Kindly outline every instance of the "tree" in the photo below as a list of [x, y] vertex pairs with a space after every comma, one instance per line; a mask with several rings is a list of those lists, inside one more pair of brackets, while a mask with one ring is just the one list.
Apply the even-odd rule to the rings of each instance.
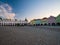
[[25, 18], [25, 22], [26, 20], [28, 22], [27, 18]]
[[0, 20], [2, 20], [2, 17], [0, 17]]

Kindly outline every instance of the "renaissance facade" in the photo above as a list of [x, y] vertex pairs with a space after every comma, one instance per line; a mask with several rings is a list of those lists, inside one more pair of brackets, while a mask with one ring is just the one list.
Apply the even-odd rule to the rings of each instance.
[[50, 26], [51, 25], [55, 26], [56, 25], [60, 25], [60, 13], [57, 17], [51, 16], [47, 18], [45, 17], [41, 19], [34, 19], [30, 21], [30, 24], [35, 25], [46, 25], [44, 26], [49, 25]]

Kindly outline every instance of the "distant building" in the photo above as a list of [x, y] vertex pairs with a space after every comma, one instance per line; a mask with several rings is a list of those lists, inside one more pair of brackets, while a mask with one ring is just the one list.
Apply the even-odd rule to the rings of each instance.
[[42, 21], [43, 26], [45, 24], [47, 24], [47, 19], [49, 18], [43, 17], [45, 18], [41, 19]]
[[41, 24], [42, 23], [41, 19], [33, 19], [35, 20], [31, 20], [30, 24]]
[[60, 23], [60, 13], [56, 18], [56, 23]]
[[60, 26], [60, 13], [56, 18], [56, 25]]
[[47, 20], [47, 23], [56, 23], [56, 18], [54, 16], [50, 16]]
[[47, 20], [47, 24], [50, 25], [55, 25], [56, 23], [56, 18], [54, 16], [50, 16]]

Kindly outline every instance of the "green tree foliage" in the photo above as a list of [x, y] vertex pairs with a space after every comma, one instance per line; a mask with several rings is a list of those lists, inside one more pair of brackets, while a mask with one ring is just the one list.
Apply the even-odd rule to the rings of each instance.
[[25, 18], [25, 22], [26, 20], [28, 22], [27, 18]]
[[0, 17], [0, 20], [2, 20], [2, 17]]

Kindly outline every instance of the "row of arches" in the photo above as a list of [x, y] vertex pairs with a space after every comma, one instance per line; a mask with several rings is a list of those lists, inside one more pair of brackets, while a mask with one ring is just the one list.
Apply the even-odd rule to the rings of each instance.
[[7, 23], [9, 24], [5, 23], [0, 23], [0, 26], [27, 26], [27, 23]]
[[33, 26], [60, 26], [60, 23], [45, 23], [43, 24], [33, 24]]
[[8, 23], [10, 24], [3, 23], [5, 24], [1, 23], [0, 22], [0, 26], [60, 26], [60, 25], [59, 21], [58, 23], [50, 23], [40, 24], [36, 24], [24, 23]]

